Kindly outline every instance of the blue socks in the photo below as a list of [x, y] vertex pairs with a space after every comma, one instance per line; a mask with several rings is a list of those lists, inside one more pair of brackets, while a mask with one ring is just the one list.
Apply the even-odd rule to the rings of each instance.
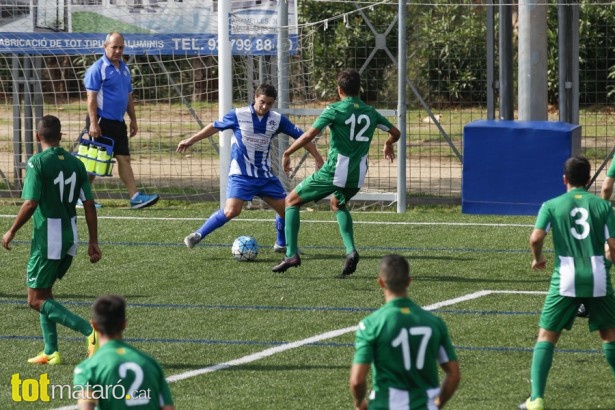
[[200, 234], [202, 239], [203, 238], [215, 230], [221, 227], [229, 221], [224, 214], [223, 210], [219, 209], [219, 210], [215, 211], [196, 232]]
[[282, 246], [286, 246], [285, 225], [285, 219], [276, 214], [275, 223], [275, 227], [277, 232], [276, 239], [276, 244]]

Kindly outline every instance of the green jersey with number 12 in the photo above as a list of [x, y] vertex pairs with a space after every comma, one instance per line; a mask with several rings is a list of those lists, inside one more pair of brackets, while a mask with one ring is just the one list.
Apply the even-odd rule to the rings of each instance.
[[569, 297], [601, 297], [613, 293], [609, 271], [609, 266], [605, 263], [604, 248], [606, 240], [615, 234], [615, 215], [610, 203], [588, 192], [582, 188], [575, 188], [562, 195], [545, 202], [539, 211], [535, 225], [535, 229], [540, 229], [547, 232], [552, 231], [554, 249], [556, 257], [549, 292]]
[[368, 166], [367, 159], [370, 146], [376, 128], [388, 132], [393, 126], [387, 119], [377, 112], [375, 108], [363, 102], [357, 97], [347, 97], [341, 101], [328, 105], [312, 126], [320, 131], [329, 125], [331, 134], [330, 141], [330, 146], [326, 162], [319, 172], [330, 177], [334, 185], [343, 188], [359, 188], [363, 185]]
[[60, 147], [52, 147], [31, 157], [27, 162], [26, 173], [22, 195], [23, 199], [38, 201], [38, 206], [33, 216], [32, 252], [38, 252], [47, 259], [56, 260], [62, 259], [66, 254], [74, 256], [76, 253], [77, 235], [75, 206], [81, 194], [84, 199], [93, 199], [86, 169], [81, 161]]
[[358, 364], [372, 363], [373, 379], [373, 389], [369, 402], [369, 409], [421, 409], [434, 408], [433, 399], [439, 395], [439, 364], [457, 360], [446, 326], [443, 320], [417, 305], [407, 297], [393, 299], [360, 322], [357, 328], [355, 340], [355, 353], [353, 363]]

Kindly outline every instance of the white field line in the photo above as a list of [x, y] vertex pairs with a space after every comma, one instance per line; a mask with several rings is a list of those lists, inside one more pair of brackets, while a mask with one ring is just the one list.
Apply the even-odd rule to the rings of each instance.
[[[344, 334], [356, 331], [356, 326], [344, 328], [327, 332], [301, 340], [284, 344], [236, 359], [226, 362], [207, 367], [173, 375], [165, 379], [170, 383], [229, 368], [249, 363], [289, 350], [310, 344], [340, 336]], [[426, 310], [433, 310], [444, 307], [490, 295], [491, 294], [546, 294], [546, 292], [520, 291], [505, 291], [483, 290], [422, 307]], [[64, 406], [53, 410], [72, 410], [77, 409], [77, 406]]]
[[[473, 226], [496, 227], [525, 227], [532, 228], [533, 224], [519, 224], [497, 223], [467, 223], [445, 222], [408, 222], [398, 221], [385, 222], [363, 221], [358, 221], [354, 220], [352, 224], [365, 225], [376, 225], [427, 226], [453, 226], [468, 227]], [[204, 221], [208, 217], [156, 217], [100, 216], [99, 214], [98, 219], [121, 220], [128, 220], [141, 221], [145, 220], [172, 221]], [[232, 222], [262, 222], [271, 223], [271, 219], [253, 218], [243, 218], [239, 217], [232, 220]], [[324, 223], [337, 224], [337, 220], [302, 220], [301, 223]], [[0, 218], [15, 218], [16, 215], [0, 215]]]

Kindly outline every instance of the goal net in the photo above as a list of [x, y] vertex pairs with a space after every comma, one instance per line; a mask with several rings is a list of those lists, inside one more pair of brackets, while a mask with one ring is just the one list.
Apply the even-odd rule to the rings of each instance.
[[[202, 141], [183, 155], [175, 152], [178, 142], [219, 117], [218, 100], [221, 93], [231, 93], [234, 107], [252, 103], [254, 89], [263, 81], [279, 86], [280, 62], [277, 57], [277, 38], [280, 29], [277, 0], [233, 1], [230, 17], [232, 51], [232, 90], [221, 90], [218, 86], [220, 67], [217, 54], [218, 0], [10, 0], [0, 7], [0, 194], [17, 198], [27, 158], [39, 149], [32, 136], [36, 119], [45, 114], [57, 115], [63, 123], [63, 145], [72, 150], [84, 126], [87, 109], [83, 79], [86, 69], [102, 55], [105, 34], [117, 30], [125, 35], [125, 60], [131, 69], [139, 130], [130, 142], [132, 164], [139, 187], [147, 192], [160, 193], [164, 199], [200, 200], [218, 200], [220, 191], [219, 145], [216, 138]], [[391, 57], [396, 55], [395, 5], [382, 2], [365, 7], [358, 3], [335, 5], [336, 13], [324, 15], [315, 21], [301, 20], [302, 9], [319, 7], [319, 2], [305, 2], [301, 6], [290, 0], [288, 6], [289, 59], [284, 67], [288, 72], [287, 89], [277, 90], [288, 96], [287, 105], [278, 109], [305, 130], [329, 102], [336, 100], [335, 73], [348, 66], [362, 72], [363, 83], [362, 98], [378, 108], [395, 124], [397, 66]], [[383, 160], [381, 148], [387, 133], [378, 132], [370, 156], [370, 168], [363, 193], [384, 193], [381, 199], [393, 201], [397, 175], [396, 166]], [[97, 178], [94, 188], [97, 199], [127, 199], [127, 193], [115, 169], [111, 177]], [[315, 170], [310, 156], [296, 154], [293, 159], [295, 170], [282, 178], [288, 190]], [[272, 162], [289, 142], [282, 137], [273, 143]], [[318, 148], [324, 156], [328, 146], [328, 130], [319, 137]]]

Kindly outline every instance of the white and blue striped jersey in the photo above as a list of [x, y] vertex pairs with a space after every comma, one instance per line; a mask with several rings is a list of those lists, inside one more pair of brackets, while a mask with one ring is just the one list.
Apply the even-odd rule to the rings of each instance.
[[289, 119], [274, 111], [270, 111], [264, 116], [260, 118], [256, 115], [253, 105], [235, 109], [226, 114], [222, 120], [214, 121], [213, 126], [220, 131], [232, 129], [233, 133], [231, 144], [231, 159], [229, 175], [240, 175], [258, 178], [270, 178], [274, 176], [271, 170], [269, 154], [273, 137], [281, 132], [296, 139], [302, 135], [303, 131], [292, 123]]

